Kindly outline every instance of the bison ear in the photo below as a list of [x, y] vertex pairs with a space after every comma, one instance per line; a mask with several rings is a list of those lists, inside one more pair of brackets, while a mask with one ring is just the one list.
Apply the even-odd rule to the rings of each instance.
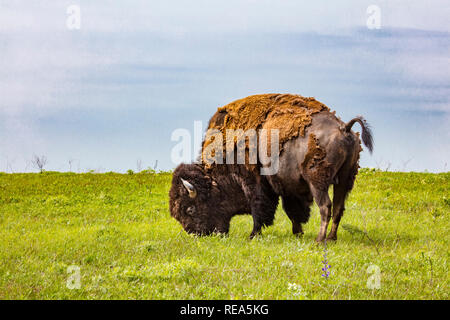
[[181, 178], [180, 178], [183, 184], [183, 185], [186, 189], [188, 191], [190, 199], [191, 198], [195, 198], [197, 195], [196, 189], [195, 188], [192, 184], [185, 180]]

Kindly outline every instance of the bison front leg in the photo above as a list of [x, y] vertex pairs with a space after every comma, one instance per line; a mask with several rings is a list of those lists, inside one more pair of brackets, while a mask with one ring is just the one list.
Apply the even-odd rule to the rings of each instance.
[[261, 234], [263, 232], [261, 232], [263, 225], [261, 221], [256, 216], [252, 214], [253, 218], [253, 229], [250, 235], [250, 239], [252, 239], [256, 236]]
[[321, 223], [319, 233], [316, 239], [316, 242], [322, 242], [326, 239], [326, 234], [329, 222], [331, 218], [331, 208], [332, 204], [328, 194], [328, 190], [324, 190], [318, 189], [311, 185], [311, 191], [316, 202], [319, 208], [321, 217]]
[[311, 202], [310, 195], [300, 195], [298, 196], [283, 196], [282, 199], [283, 208], [288, 216], [292, 223], [292, 231], [294, 235], [303, 235], [302, 224], [308, 221], [310, 214], [310, 209], [309, 207]]
[[273, 224], [276, 209], [278, 202], [278, 196], [274, 192], [267, 188], [263, 188], [262, 186], [257, 186], [253, 192], [250, 197], [250, 204], [251, 212], [253, 219], [253, 229], [250, 235], [250, 239], [252, 239], [257, 235], [261, 234], [262, 228]]

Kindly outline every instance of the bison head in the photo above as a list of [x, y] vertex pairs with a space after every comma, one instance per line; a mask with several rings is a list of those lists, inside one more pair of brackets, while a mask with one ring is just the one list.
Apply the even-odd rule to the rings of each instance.
[[200, 165], [192, 164], [181, 164], [176, 169], [173, 174], [171, 190], [169, 194], [170, 198], [170, 209], [171, 215], [180, 222], [186, 232], [201, 235], [208, 235], [214, 232], [223, 233], [228, 232], [230, 218], [226, 219], [227, 215], [222, 213], [220, 207], [221, 199], [220, 192], [216, 184]]

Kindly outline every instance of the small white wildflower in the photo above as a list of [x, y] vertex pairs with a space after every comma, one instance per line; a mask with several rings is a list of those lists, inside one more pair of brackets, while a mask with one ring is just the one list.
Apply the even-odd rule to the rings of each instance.
[[288, 283], [288, 291], [291, 291], [293, 296], [297, 297], [301, 297], [305, 298], [306, 296], [306, 294], [301, 285], [294, 283]]

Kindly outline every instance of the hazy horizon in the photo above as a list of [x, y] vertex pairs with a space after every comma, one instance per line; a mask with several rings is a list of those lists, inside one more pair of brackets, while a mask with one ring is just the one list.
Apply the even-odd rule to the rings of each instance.
[[[85, 3], [80, 1], [47, 1], [0, 3], [0, 145], [0, 172], [36, 172], [30, 162], [33, 155], [45, 155], [48, 159], [47, 171], [68, 171], [72, 160], [72, 171], [121, 171], [136, 170], [138, 159], [143, 169], [158, 164], [157, 169], [170, 170], [176, 166], [170, 159], [171, 150], [176, 144], [170, 134], [179, 127], [193, 131], [194, 120], [203, 121], [203, 129], [217, 108], [240, 98], [257, 93], [293, 93], [313, 97], [329, 106], [345, 121], [362, 114], [373, 127], [375, 144], [373, 156], [365, 150], [361, 154], [361, 166], [400, 171], [449, 172], [450, 146], [450, 5], [441, 0], [431, 4], [418, 1], [378, 2], [381, 12], [381, 29], [370, 29], [366, 27], [368, 1], [347, 1], [322, 5], [292, 1], [200, 1], [193, 3], [180, 0], [165, 4], [137, 1], [122, 3], [111, 1]], [[81, 29], [67, 30], [67, 9], [72, 4], [81, 8]]]

